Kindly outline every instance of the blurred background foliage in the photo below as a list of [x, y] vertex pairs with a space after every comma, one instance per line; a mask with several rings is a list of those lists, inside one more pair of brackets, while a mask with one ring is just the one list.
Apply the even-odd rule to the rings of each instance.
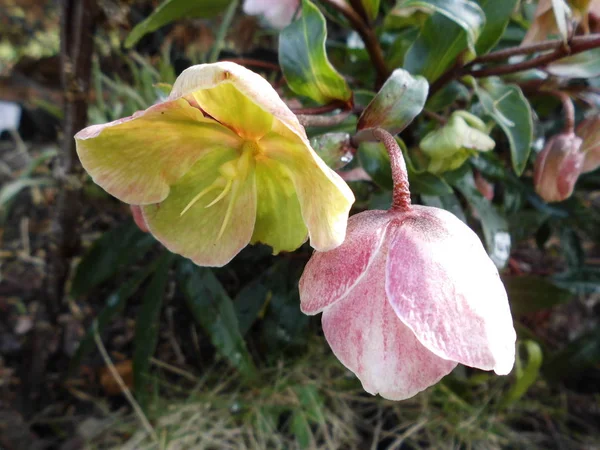
[[[519, 336], [517, 365], [507, 378], [460, 367], [434, 387], [406, 402], [394, 403], [363, 393], [358, 381], [334, 358], [322, 335], [318, 319], [300, 313], [297, 282], [312, 251], [307, 244], [295, 252], [273, 256], [267, 246], [250, 246], [222, 269], [200, 268], [167, 251], [135, 226], [127, 208], [86, 179], [81, 186], [87, 199], [80, 220], [81, 248], [73, 261], [67, 299], [54, 323], [39, 322], [36, 312], [43, 300], [49, 222], [57, 193], [52, 170], [62, 119], [59, 55], [59, 5], [57, 1], [0, 0], [0, 116], [8, 117], [8, 102], [19, 106], [17, 122], [0, 119], [0, 238], [2, 242], [0, 292], [0, 413], [8, 427], [0, 428], [0, 443], [8, 448], [342, 448], [598, 448], [599, 440], [600, 312], [600, 170], [580, 176], [574, 194], [563, 202], [547, 204], [533, 189], [533, 162], [549, 137], [560, 133], [564, 122], [560, 101], [539, 88], [548, 84], [567, 92], [576, 100], [576, 121], [597, 113], [600, 54], [591, 49], [583, 59], [563, 62], [560, 74], [535, 69], [493, 78], [456, 78], [429, 95], [424, 110], [399, 136], [407, 160], [413, 197], [419, 203], [448, 209], [475, 229], [502, 273]], [[278, 54], [287, 44], [315, 51], [314, 43], [297, 42], [292, 25], [280, 34], [258, 18], [244, 15], [239, 1], [107, 0], [100, 2], [88, 113], [90, 123], [102, 123], [124, 117], [165, 98], [177, 74], [190, 65], [221, 60], [233, 60], [263, 74], [294, 108], [313, 108], [352, 96], [354, 112], [335, 126], [307, 128], [316, 149], [330, 166], [344, 175], [357, 197], [353, 212], [390, 206], [391, 176], [387, 154], [379, 144], [362, 143], [357, 151], [346, 145], [347, 133], [355, 133], [358, 116], [382, 84], [359, 35], [330, 2], [304, 2], [299, 19], [314, 28], [327, 23], [326, 55], [343, 83], [327, 95], [307, 89], [297, 67]], [[426, 77], [432, 87], [459, 60], [505, 48], [517, 46], [535, 22], [536, 1], [389, 1], [367, 2], [375, 11], [372, 26], [390, 69], [401, 68]], [[443, 126], [454, 111], [467, 111], [480, 118], [496, 144], [494, 151], [470, 151], [435, 170], [420, 143], [426, 134]], [[488, 22], [465, 23], [448, 4], [478, 4]], [[32, 408], [21, 393], [31, 376], [39, 377], [46, 390]], [[43, 372], [26, 360], [34, 353], [47, 355]], [[46, 340], [30, 342], [31, 330], [46, 325]], [[130, 409], [129, 390], [139, 408]], [[592, 32], [598, 18], [590, 16]]]

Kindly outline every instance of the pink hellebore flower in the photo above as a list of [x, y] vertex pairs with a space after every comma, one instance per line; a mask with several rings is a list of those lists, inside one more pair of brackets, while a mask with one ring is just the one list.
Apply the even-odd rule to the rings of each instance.
[[310, 145], [303, 127], [267, 81], [256, 73], [234, 63], [222, 62], [190, 67], [179, 76], [168, 99], [132, 116], [106, 124], [90, 126], [75, 135], [78, 154], [83, 166], [96, 183], [112, 195], [131, 205], [135, 221], [142, 230], [147, 229], [170, 250], [191, 259], [200, 266], [221, 266], [227, 263], [248, 243], [262, 242], [273, 247], [275, 253], [295, 250], [310, 237], [311, 245], [320, 251], [335, 248], [344, 240], [348, 213], [355, 198], [346, 183], [321, 160]]
[[571, 133], [565, 132], [550, 138], [542, 151], [538, 155], [534, 165], [534, 183], [536, 192], [547, 202], [561, 202], [571, 196], [576, 182], [582, 170], [585, 154], [581, 151], [582, 139]]
[[476, 234], [450, 212], [436, 208], [411, 205], [405, 165], [394, 138], [380, 134], [378, 138], [385, 142], [391, 157], [394, 182], [394, 203], [389, 211], [371, 210], [354, 215], [349, 220], [346, 240], [340, 247], [328, 252], [315, 252], [306, 267], [299, 284], [302, 312], [311, 315], [323, 312], [322, 321], [325, 336], [338, 359], [360, 379], [365, 390], [392, 400], [407, 399], [439, 381], [459, 363], [504, 375], [510, 372], [514, 364], [516, 336], [505, 290], [494, 264], [488, 256]]
[[243, 9], [246, 14], [263, 16], [268, 23], [273, 27], [277, 29], [282, 29], [291, 23], [294, 15], [300, 4], [300, 0], [244, 0]]
[[585, 173], [593, 171], [600, 167], [600, 115], [595, 115], [582, 121], [577, 127], [575, 131], [576, 135], [583, 140], [581, 147], [581, 151], [584, 155], [584, 160], [582, 169], [582, 173]]

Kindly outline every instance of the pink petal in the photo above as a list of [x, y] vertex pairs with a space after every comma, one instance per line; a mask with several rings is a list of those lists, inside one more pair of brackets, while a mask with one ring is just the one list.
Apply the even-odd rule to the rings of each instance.
[[142, 208], [140, 206], [136, 205], [130, 205], [130, 208], [134, 221], [140, 230], [144, 232], [149, 232], [148, 226], [147, 225], [143, 216]]
[[386, 298], [385, 287], [385, 252], [381, 251], [357, 285], [341, 300], [329, 307], [323, 312], [322, 323], [325, 336], [337, 358], [360, 379], [364, 389], [374, 395], [378, 393], [383, 397], [392, 400], [400, 400], [412, 397], [419, 392], [436, 383], [456, 366], [456, 362], [440, 358], [425, 348], [414, 335], [412, 331], [397, 318]]
[[301, 309], [305, 314], [315, 315], [347, 294], [361, 278], [380, 248], [390, 217], [386, 211], [367, 211], [355, 215], [349, 218], [345, 241], [340, 246], [330, 251], [324, 252], [315, 251], [305, 268], [304, 272], [299, 282]]
[[450, 212], [435, 208], [417, 206], [396, 225], [389, 228], [389, 252], [386, 270], [386, 291], [392, 307], [402, 322], [412, 330], [423, 345], [440, 357], [485, 370], [494, 369], [496, 373], [501, 375], [509, 373], [514, 363], [516, 337], [505, 289], [499, 277], [496, 267], [488, 256], [476, 234]]

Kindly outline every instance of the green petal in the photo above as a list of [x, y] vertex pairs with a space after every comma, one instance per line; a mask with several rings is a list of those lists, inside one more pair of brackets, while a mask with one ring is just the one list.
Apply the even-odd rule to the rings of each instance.
[[181, 99], [158, 104], [132, 116], [106, 124], [91, 126], [81, 131], [75, 136], [78, 154], [83, 166], [92, 177], [94, 181], [112, 195], [127, 203], [141, 205], [160, 202], [166, 198], [169, 193], [169, 186], [178, 180], [205, 152], [218, 147], [238, 148], [242, 140], [230, 130], [211, 119], [205, 118], [200, 110], [191, 106], [186, 100]]
[[[243, 248], [249, 243], [253, 233], [256, 214], [256, 194], [253, 168], [248, 171], [248, 176], [240, 180], [240, 184], [236, 196], [234, 188], [228, 194], [214, 205], [207, 207], [219, 194], [218, 190], [210, 192], [199, 200], [183, 215], [180, 214], [198, 194], [213, 184], [219, 176], [219, 169], [224, 163], [238, 158], [240, 153], [231, 149], [220, 149], [208, 153], [198, 160], [183, 177], [171, 186], [170, 194], [164, 201], [156, 205], [143, 206], [144, 217], [152, 234], [170, 250], [191, 259], [195, 263], [202, 266], [224, 266]], [[232, 195], [234, 199], [230, 217], [221, 235], [220, 233]]]
[[245, 95], [240, 92], [232, 83], [222, 83], [213, 88], [195, 91], [192, 95], [202, 109], [217, 120], [230, 128], [246, 139], [255, 140], [260, 138], [270, 130], [273, 120], [273, 116], [262, 109]]
[[298, 248], [307, 240], [307, 229], [304, 223], [297, 194], [288, 170], [282, 164], [267, 158], [259, 158], [256, 163], [257, 213], [255, 228], [251, 243], [261, 242], [272, 246], [275, 254], [281, 251], [292, 251]]
[[307, 226], [312, 248], [321, 251], [328, 251], [338, 246], [344, 241], [349, 211], [354, 201], [354, 195], [346, 183], [319, 158], [306, 140], [299, 137], [278, 121], [274, 121], [274, 131], [265, 136], [260, 142], [266, 156], [279, 162], [288, 169], [296, 190], [304, 222]]

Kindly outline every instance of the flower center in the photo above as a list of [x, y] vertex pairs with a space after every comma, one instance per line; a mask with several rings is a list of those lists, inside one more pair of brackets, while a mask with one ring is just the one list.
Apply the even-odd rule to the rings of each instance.
[[247, 177], [253, 167], [254, 157], [261, 152], [259, 145], [253, 141], [245, 141], [242, 146], [239, 158], [228, 161], [220, 166], [218, 170], [219, 176], [214, 180], [212, 184], [200, 191], [187, 205], [180, 213], [180, 217], [193, 207], [201, 198], [214, 191], [221, 191], [204, 208], [208, 208], [213, 206], [229, 195], [228, 202], [225, 214], [217, 239], [222, 236], [226, 227], [230, 220], [235, 201], [239, 196], [239, 190], [242, 183]]

